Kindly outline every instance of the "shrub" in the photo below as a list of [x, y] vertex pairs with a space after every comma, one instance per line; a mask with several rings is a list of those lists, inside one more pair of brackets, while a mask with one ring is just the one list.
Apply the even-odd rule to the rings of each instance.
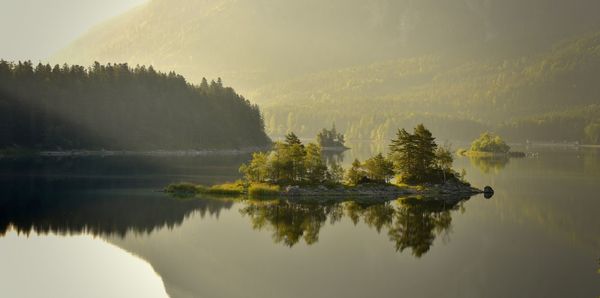
[[226, 183], [212, 186], [205, 191], [205, 192], [210, 194], [227, 195], [242, 195], [244, 192], [244, 187], [243, 183], [239, 182], [230, 183]]
[[172, 194], [181, 195], [194, 195], [200, 192], [201, 192], [201, 188], [191, 183], [184, 182], [182, 183], [174, 183], [169, 185], [165, 188], [165, 192]]
[[265, 196], [275, 196], [279, 195], [281, 190], [279, 186], [277, 185], [272, 185], [261, 183], [254, 183], [249, 186], [248, 190], [248, 194], [251, 196], [258, 196], [256, 197]]
[[487, 132], [484, 133], [477, 139], [471, 144], [470, 150], [476, 152], [481, 152], [502, 153], [507, 153], [510, 151], [510, 147], [500, 137]]

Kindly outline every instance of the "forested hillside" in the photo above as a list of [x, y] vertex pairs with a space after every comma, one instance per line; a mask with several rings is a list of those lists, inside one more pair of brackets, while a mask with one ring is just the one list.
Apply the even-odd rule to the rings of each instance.
[[264, 126], [259, 109], [229, 87], [224, 87], [220, 79], [209, 83], [205, 80], [198, 86], [191, 85], [181, 76], [172, 72], [168, 74], [155, 71], [152, 67], [130, 67], [126, 64], [113, 64], [103, 65], [96, 63], [89, 68], [75, 65], [54, 66], [41, 64], [35, 66], [30, 62], [9, 63], [0, 60], [0, 148], [51, 149], [124, 149], [133, 150], [235, 148], [266, 145], [271, 143], [264, 131]]
[[203, 76], [224, 78], [243, 93], [265, 84], [305, 74], [392, 59], [413, 57], [429, 53], [444, 53], [478, 55], [505, 55], [535, 51], [573, 34], [578, 34], [600, 24], [597, 14], [600, 4], [597, 0], [399, 0], [302, 0], [150, 0], [147, 4], [99, 25], [54, 57], [53, 61], [89, 65], [94, 61], [152, 65], [162, 70], [174, 70], [198, 84]]
[[312, 137], [322, 128], [334, 123], [351, 139], [389, 140], [397, 127], [411, 127], [423, 122], [442, 139], [472, 140], [484, 130], [503, 130], [508, 141], [570, 141], [593, 142], [598, 114], [574, 115], [600, 103], [598, 78], [600, 36], [596, 33], [600, 28], [600, 2], [593, 0], [418, 0], [333, 0], [329, 1], [261, 0], [152, 0], [146, 4], [98, 26], [55, 56], [53, 60], [88, 64], [94, 61], [151, 64], [161, 69], [176, 70], [197, 83], [205, 75], [225, 78], [262, 106], [269, 135], [281, 136], [293, 130], [303, 137]]
[[599, 107], [600, 101], [600, 32], [562, 42], [545, 52], [513, 59], [462, 59], [438, 55], [409, 59], [395, 60], [363, 66], [308, 75], [285, 83], [269, 85], [252, 93], [252, 98], [266, 98], [263, 108], [269, 133], [279, 135], [291, 130], [307, 135], [315, 134], [321, 126], [334, 122], [345, 131], [348, 139], [390, 139], [396, 127], [407, 127], [422, 122], [427, 123], [435, 133], [447, 138], [467, 140], [475, 137], [484, 129], [501, 129], [510, 140], [567, 141], [592, 141], [596, 138], [592, 132], [595, 123], [600, 123]]

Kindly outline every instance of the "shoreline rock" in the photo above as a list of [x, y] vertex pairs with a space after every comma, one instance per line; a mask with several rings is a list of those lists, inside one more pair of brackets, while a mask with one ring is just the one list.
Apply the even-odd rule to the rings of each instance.
[[484, 191], [466, 184], [454, 182], [448, 182], [444, 184], [417, 186], [412, 186], [382, 185], [373, 184], [356, 186], [351, 188], [342, 186], [327, 187], [323, 186], [312, 186], [308, 187], [294, 186], [288, 186], [281, 192], [281, 196], [289, 198], [300, 197], [314, 197], [318, 196], [337, 197], [392, 197], [408, 195], [422, 195], [426, 196], [445, 195], [474, 195], [484, 193]]

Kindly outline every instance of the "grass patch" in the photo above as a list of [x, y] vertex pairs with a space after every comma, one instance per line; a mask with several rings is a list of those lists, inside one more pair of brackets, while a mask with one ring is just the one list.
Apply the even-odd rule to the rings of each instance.
[[205, 193], [219, 195], [240, 195], [244, 194], [245, 190], [243, 182], [239, 181], [232, 183], [226, 183], [212, 186], [201, 192]]
[[280, 194], [281, 190], [280, 186], [262, 183], [254, 183], [249, 186], [248, 190], [248, 194], [251, 196], [258, 197], [273, 196], [277, 196]]

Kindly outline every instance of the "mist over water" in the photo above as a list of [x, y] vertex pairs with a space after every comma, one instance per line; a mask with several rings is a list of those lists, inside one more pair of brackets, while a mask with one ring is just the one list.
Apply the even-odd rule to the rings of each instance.
[[[106, 157], [98, 161], [88, 157], [72, 158], [69, 170], [47, 159], [35, 162], [43, 171], [22, 172], [11, 160], [2, 159], [2, 181], [11, 181], [11, 187], [3, 190], [0, 217], [5, 233], [0, 242], [4, 251], [14, 245], [23, 245], [22, 239], [28, 235], [38, 238], [37, 249], [49, 249], [57, 242], [69, 243], [82, 235], [93, 235], [97, 241], [105, 241], [147, 262], [162, 281], [166, 293], [172, 297], [242, 297], [253, 296], [276, 297], [328, 297], [335, 296], [362, 297], [376, 291], [380, 297], [395, 297], [400, 294], [415, 297], [445, 296], [532, 297], [594, 296], [598, 293], [600, 243], [597, 234], [600, 224], [594, 215], [600, 204], [595, 198], [600, 170], [598, 149], [550, 148], [525, 148], [540, 155], [536, 157], [497, 162], [459, 158], [454, 168], [466, 168], [468, 180], [477, 186], [492, 185], [497, 192], [492, 199], [477, 196], [451, 204], [420, 206], [395, 201], [387, 203], [333, 203], [318, 205], [309, 203], [245, 202], [207, 198], [179, 200], [154, 191], [170, 182], [184, 180], [207, 184], [233, 180], [238, 176], [235, 161], [223, 163], [220, 159], [189, 157], [168, 158], [168, 163], [161, 157], [122, 158]], [[109, 262], [119, 257], [112, 253], [100, 259], [99, 252], [85, 250], [85, 262]], [[18, 259], [21, 268], [35, 268], [41, 260], [25, 254]], [[350, 150], [342, 158], [362, 158], [373, 153], [369, 150]], [[103, 164], [105, 169], [88, 176], [86, 167]], [[101, 270], [118, 271], [129, 263], [111, 262], [115, 266]], [[16, 268], [3, 266], [2, 275], [10, 276]], [[445, 287], [431, 287], [432, 280], [444, 280]], [[66, 251], [53, 257], [67, 261], [70, 252]], [[132, 282], [131, 288], [124, 288], [123, 297], [136, 292]], [[86, 289], [71, 286], [72, 293], [86, 293]]]
[[[567, 297], [597, 297], [600, 293], [600, 96], [600, 2], [596, 0], [242, 0], [25, 0], [0, 2], [0, 210], [0, 297]], [[394, 198], [382, 197], [393, 192], [428, 194]], [[349, 198], [327, 197], [324, 193], [357, 195]], [[488, 191], [474, 196], [457, 194], [478, 192], [471, 186]]]

